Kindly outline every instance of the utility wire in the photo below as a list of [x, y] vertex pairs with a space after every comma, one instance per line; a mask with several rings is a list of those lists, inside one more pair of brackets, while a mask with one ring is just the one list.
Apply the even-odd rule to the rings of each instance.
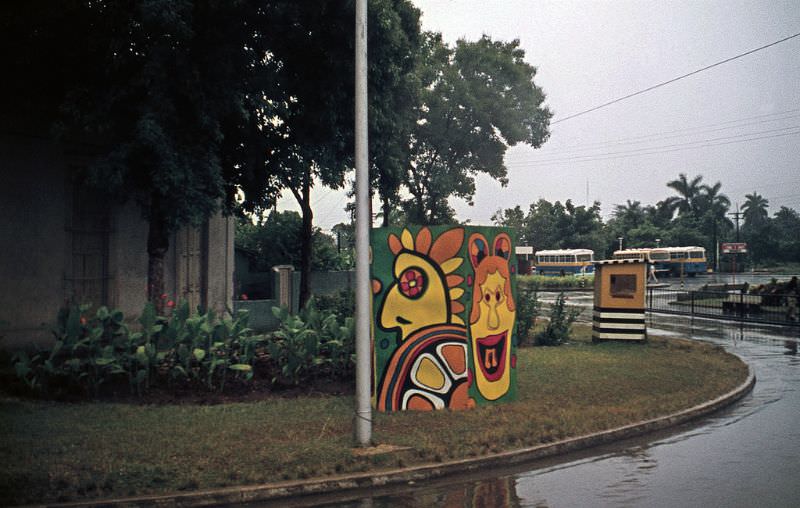
[[[747, 122], [748, 118], [738, 120], [674, 130], [620, 139], [589, 143], [566, 148], [549, 150], [545, 146], [537, 152], [543, 156], [560, 155], [601, 149], [617, 145], [633, 145], [677, 138], [699, 135], [757, 125], [799, 118], [800, 114], [792, 114], [787, 116], [787, 113], [774, 114], [783, 116], [759, 120], [755, 120]], [[723, 125], [737, 123], [739, 125]], [[717, 127], [711, 129], [706, 127]], [[751, 118], [758, 118], [762, 115]], [[660, 138], [655, 140], [650, 138]]]
[[652, 86], [605, 103], [551, 122], [549, 123], [553, 125], [597, 110], [658, 88], [704, 71], [768, 48], [787, 41], [796, 37], [800, 36], [800, 32], [782, 39], [737, 55], [674, 78]]
[[[669, 145], [677, 148], [659, 149], [664, 147], [654, 147], [647, 150], [653, 150], [640, 153], [624, 152], [618, 152], [614, 154], [600, 154], [593, 156], [572, 157], [538, 161], [521, 161], [518, 163], [512, 163], [508, 166], [540, 166], [553, 164], [576, 163], [590, 162], [634, 157], [648, 155], [667, 153], [690, 149], [694, 149], [718, 146], [752, 141], [782, 137], [794, 135], [800, 135], [800, 130], [797, 131], [761, 136], [745, 139], [738, 139], [722, 142], [710, 142], [714, 140], [701, 141], [684, 144]], [[731, 137], [725, 138], [717, 138], [717, 140], [724, 139], [730, 139]], [[707, 144], [698, 144], [707, 142]]]
[[695, 145], [709, 143], [717, 144], [716, 142], [762, 135], [800, 129], [800, 125], [794, 125], [785, 127], [733, 135], [686, 142], [669, 144], [630, 149], [620, 151], [583, 155], [579, 155], [538, 159], [531, 159], [518, 162], [533, 163], [542, 163], [568, 161], [574, 160], [585, 159], [615, 155], [634, 155], [640, 152], [648, 152], [652, 150], [659, 150], [667, 148], [688, 147]]

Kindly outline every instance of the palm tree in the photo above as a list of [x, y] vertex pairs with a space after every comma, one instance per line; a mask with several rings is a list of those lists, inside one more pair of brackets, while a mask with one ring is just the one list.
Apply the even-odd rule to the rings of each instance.
[[742, 214], [745, 225], [757, 225], [763, 223], [768, 217], [767, 209], [769, 205], [768, 200], [754, 191], [752, 194], [745, 194], [746, 201], [742, 206]]
[[645, 219], [645, 211], [640, 201], [636, 201], [626, 200], [626, 204], [622, 205], [615, 205], [612, 214], [613, 218], [623, 225], [627, 229], [632, 229], [641, 225]]
[[726, 228], [732, 227], [732, 224], [726, 215], [730, 207], [730, 199], [724, 194], [720, 193], [721, 186], [721, 182], [717, 182], [713, 186], [705, 185], [702, 186], [702, 193], [696, 200], [698, 214], [701, 218], [704, 232], [712, 241], [705, 246], [712, 248], [708, 251], [713, 254], [712, 258], [715, 267], [718, 268], [716, 249], [718, 241], [718, 232], [720, 224]]
[[702, 190], [702, 176], [700, 175], [689, 181], [685, 173], [679, 173], [679, 179], [668, 182], [667, 186], [678, 192], [678, 196], [667, 198], [666, 202], [673, 212], [677, 211], [679, 215], [696, 213], [696, 201]]
[[698, 210], [703, 215], [710, 212], [715, 219], [720, 220], [725, 220], [726, 214], [730, 207], [730, 200], [726, 195], [719, 192], [721, 187], [721, 182], [718, 182], [712, 186], [702, 185], [702, 194], [696, 200]]

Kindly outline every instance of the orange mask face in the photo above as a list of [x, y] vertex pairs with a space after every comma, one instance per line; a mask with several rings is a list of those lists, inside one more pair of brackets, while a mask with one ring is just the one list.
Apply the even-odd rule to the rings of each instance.
[[511, 345], [513, 329], [516, 317], [516, 310], [511, 289], [511, 282], [508, 264], [510, 249], [510, 240], [506, 234], [502, 233], [494, 240], [494, 255], [489, 255], [488, 243], [482, 234], [475, 233], [469, 239], [470, 259], [475, 271], [475, 277], [471, 312], [469, 322], [473, 364], [477, 389], [486, 400], [497, 400], [509, 391], [511, 376]]

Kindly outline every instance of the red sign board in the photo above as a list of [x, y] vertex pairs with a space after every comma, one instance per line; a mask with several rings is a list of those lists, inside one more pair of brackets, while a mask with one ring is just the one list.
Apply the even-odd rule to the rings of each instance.
[[729, 242], [727, 243], [721, 243], [720, 247], [722, 253], [726, 254], [735, 253], [747, 253], [747, 243], [741, 242]]

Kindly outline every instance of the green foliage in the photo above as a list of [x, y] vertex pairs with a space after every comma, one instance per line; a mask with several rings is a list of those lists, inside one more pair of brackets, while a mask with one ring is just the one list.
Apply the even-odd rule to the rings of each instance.
[[30, 355], [23, 351], [16, 353], [12, 360], [17, 376], [30, 388], [46, 396], [57, 397], [78, 392], [97, 397], [102, 386], [127, 382], [132, 394], [142, 395], [158, 384], [198, 386], [209, 390], [222, 390], [230, 370], [235, 379], [248, 382], [252, 377], [255, 351], [260, 339], [252, 336], [247, 324], [247, 311], [241, 311], [231, 319], [217, 319], [213, 311], [190, 316], [188, 303], [182, 302], [169, 317], [158, 316], [153, 305], [148, 302], [139, 319], [140, 331], [131, 333], [121, 311], [100, 307], [93, 316], [86, 316], [87, 306], [76, 306], [59, 311], [54, 344], [49, 350], [39, 350]]
[[272, 334], [267, 346], [275, 371], [271, 382], [287, 386], [300, 386], [318, 378], [347, 379], [353, 376], [355, 364], [355, 340], [354, 319], [350, 317], [341, 318], [332, 312], [319, 310], [313, 297], [297, 315], [290, 314], [285, 308], [273, 307], [273, 313], [281, 322], [280, 328]]
[[581, 276], [575, 275], [555, 276], [533, 275], [526, 275], [522, 276], [518, 276], [517, 280], [520, 288], [534, 289], [539, 290], [578, 289], [592, 289], [594, 282], [594, 275]]
[[607, 235], [600, 214], [600, 202], [594, 202], [590, 207], [574, 205], [570, 199], [563, 203], [559, 201], [551, 203], [541, 198], [538, 202], [531, 204], [526, 215], [519, 207], [499, 211], [493, 217], [493, 221], [498, 225], [516, 228], [519, 236], [519, 245], [536, 245], [536, 250], [568, 248], [588, 248], [594, 250], [596, 258], [602, 258], [607, 246]]
[[355, 294], [352, 289], [346, 288], [330, 295], [315, 295], [314, 299], [317, 307], [321, 312], [329, 312], [341, 317], [353, 317], [355, 314]]
[[549, 322], [543, 331], [536, 335], [535, 340], [535, 344], [543, 346], [558, 346], [565, 343], [569, 338], [572, 325], [580, 313], [580, 309], [576, 307], [567, 307], [565, 304], [566, 298], [562, 291], [550, 309]]
[[522, 142], [538, 148], [547, 139], [551, 112], [543, 105], [545, 94], [534, 82], [536, 69], [524, 61], [525, 54], [517, 41], [505, 42], [493, 41], [487, 35], [474, 42], [459, 40], [453, 48], [444, 43], [440, 34], [427, 33], [422, 43], [417, 71], [420, 87], [420, 103], [417, 109], [418, 117], [411, 138], [411, 163], [405, 169], [404, 183], [412, 197], [403, 204], [412, 223], [439, 224], [453, 222], [454, 213], [447, 200], [452, 195], [470, 201], [475, 193], [475, 174], [484, 173], [505, 185], [507, 181], [503, 157], [508, 147]]
[[[61, 397], [79, 394], [97, 397], [127, 383], [131, 394], [141, 396], [155, 389], [223, 391], [232, 380], [241, 387], [255, 380], [257, 370], [268, 373], [272, 384], [280, 386], [300, 386], [314, 380], [328, 379], [339, 380], [352, 378], [354, 374], [354, 319], [350, 316], [340, 317], [337, 312], [319, 309], [312, 298], [299, 314], [293, 315], [284, 309], [272, 309], [282, 324], [270, 337], [254, 336], [247, 324], [247, 311], [241, 310], [231, 318], [219, 318], [214, 311], [191, 313], [187, 302], [182, 302], [167, 316], [159, 316], [151, 302], [145, 306], [138, 321], [137, 331], [131, 332], [125, 323], [122, 312], [101, 307], [93, 316], [86, 316], [87, 306], [63, 309], [59, 314], [53, 347], [29, 354], [21, 350], [11, 358], [15, 372], [28, 388], [47, 397]], [[347, 307], [348, 294], [343, 292], [336, 305]]]
[[[236, 245], [257, 254], [254, 261], [254, 269], [258, 271], [269, 271], [274, 265], [289, 264], [299, 268], [301, 262], [302, 226], [302, 217], [295, 211], [272, 211], [267, 217], [254, 224], [246, 218], [239, 219], [236, 228]], [[337, 251], [335, 239], [314, 227], [311, 266], [316, 271], [337, 270], [347, 268], [347, 264]]]
[[518, 284], [516, 307], [517, 333], [519, 345], [528, 345], [533, 343], [531, 333], [535, 326], [536, 320], [539, 315], [541, 304], [538, 298], [538, 288], [535, 284], [524, 287], [520, 284]]

